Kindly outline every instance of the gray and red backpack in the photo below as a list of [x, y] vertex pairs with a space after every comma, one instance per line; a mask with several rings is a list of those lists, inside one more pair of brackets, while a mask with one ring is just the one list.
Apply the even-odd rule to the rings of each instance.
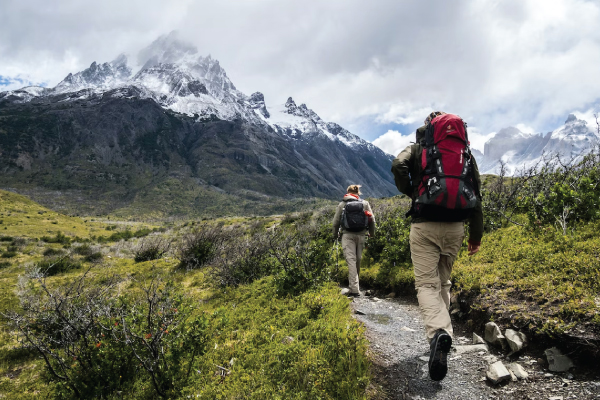
[[427, 125], [424, 138], [420, 143], [421, 152], [420, 157], [419, 173], [413, 183], [416, 188], [416, 192], [413, 196], [413, 204], [409, 214], [416, 218], [422, 218], [432, 221], [452, 222], [466, 220], [476, 206], [479, 195], [479, 189], [473, 172], [472, 159], [467, 133], [466, 124], [459, 116], [451, 114], [444, 114], [436, 117]]

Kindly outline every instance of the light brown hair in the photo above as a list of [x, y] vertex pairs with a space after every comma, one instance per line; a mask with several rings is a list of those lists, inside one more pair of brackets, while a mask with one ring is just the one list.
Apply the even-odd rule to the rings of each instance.
[[350, 193], [356, 194], [360, 195], [361, 194], [360, 189], [361, 185], [350, 185], [349, 187], [348, 185], [347, 192]]

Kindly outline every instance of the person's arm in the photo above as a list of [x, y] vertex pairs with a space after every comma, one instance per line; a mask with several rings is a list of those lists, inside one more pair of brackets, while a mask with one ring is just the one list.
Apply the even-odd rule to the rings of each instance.
[[404, 194], [411, 195], [412, 189], [409, 173], [410, 173], [410, 169], [412, 153], [412, 146], [407, 146], [393, 161], [391, 170], [394, 176], [395, 183], [397, 188], [400, 192]]
[[370, 205], [369, 202], [365, 201], [367, 211], [370, 213], [369, 218], [369, 224], [368, 228], [369, 230], [369, 234], [372, 238], [375, 235], [376, 223], [375, 217], [373, 213]]
[[469, 255], [473, 255], [479, 251], [483, 234], [483, 215], [482, 206], [481, 187], [482, 187], [480, 175], [476, 161], [474, 157], [472, 157], [472, 166], [474, 178], [476, 186], [478, 200], [475, 208], [469, 220], [469, 229], [468, 252]]
[[338, 236], [340, 225], [341, 218], [341, 214], [343, 209], [343, 202], [339, 204], [338, 205], [333, 221], [333, 240], [336, 240]]

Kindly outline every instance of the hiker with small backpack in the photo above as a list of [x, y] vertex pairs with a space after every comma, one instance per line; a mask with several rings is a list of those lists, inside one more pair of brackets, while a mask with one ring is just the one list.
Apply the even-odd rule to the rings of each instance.
[[338, 239], [340, 228], [342, 237], [341, 241], [343, 253], [348, 265], [350, 296], [356, 297], [360, 296], [359, 285], [359, 280], [360, 264], [363, 250], [365, 246], [365, 237], [367, 233], [372, 237], [375, 232], [375, 219], [368, 201], [360, 199], [360, 185], [350, 185], [342, 200], [338, 205], [333, 222], [333, 234], [334, 241]]
[[450, 276], [454, 262], [465, 236], [464, 222], [469, 222], [468, 254], [472, 255], [479, 251], [483, 230], [483, 216], [481, 202], [481, 181], [476, 161], [470, 151], [466, 125], [459, 116], [437, 111], [430, 114], [425, 121], [425, 125], [416, 130], [416, 143], [405, 148], [392, 162], [392, 171], [398, 191], [412, 197], [412, 206], [407, 215], [412, 217], [410, 235], [411, 258], [413, 262], [418, 300], [430, 344], [429, 373], [432, 380], [439, 381], [447, 375], [447, 355], [451, 347], [453, 331], [449, 312], [451, 283]]

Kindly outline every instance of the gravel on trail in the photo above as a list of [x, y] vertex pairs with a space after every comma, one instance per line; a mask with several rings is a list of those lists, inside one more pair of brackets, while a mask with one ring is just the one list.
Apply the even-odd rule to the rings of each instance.
[[[453, 340], [453, 348], [448, 356], [449, 369], [446, 378], [440, 382], [434, 382], [429, 377], [427, 368], [429, 353], [429, 345], [425, 335], [424, 327], [415, 297], [389, 298], [366, 297], [362, 296], [351, 300], [355, 318], [366, 327], [366, 336], [370, 343], [370, 357], [373, 364], [373, 382], [368, 395], [372, 400], [397, 399], [465, 399], [556, 399], [600, 399], [600, 376], [595, 376], [591, 379], [574, 376], [570, 373], [552, 373], [542, 366], [542, 361], [524, 354], [514, 359], [508, 360], [501, 352], [490, 347], [489, 352], [472, 346], [472, 332], [467, 332], [463, 335], [455, 333]], [[487, 381], [486, 375], [489, 365], [500, 360], [506, 365], [512, 362], [518, 362], [530, 376], [526, 379], [506, 382], [494, 385]]]

